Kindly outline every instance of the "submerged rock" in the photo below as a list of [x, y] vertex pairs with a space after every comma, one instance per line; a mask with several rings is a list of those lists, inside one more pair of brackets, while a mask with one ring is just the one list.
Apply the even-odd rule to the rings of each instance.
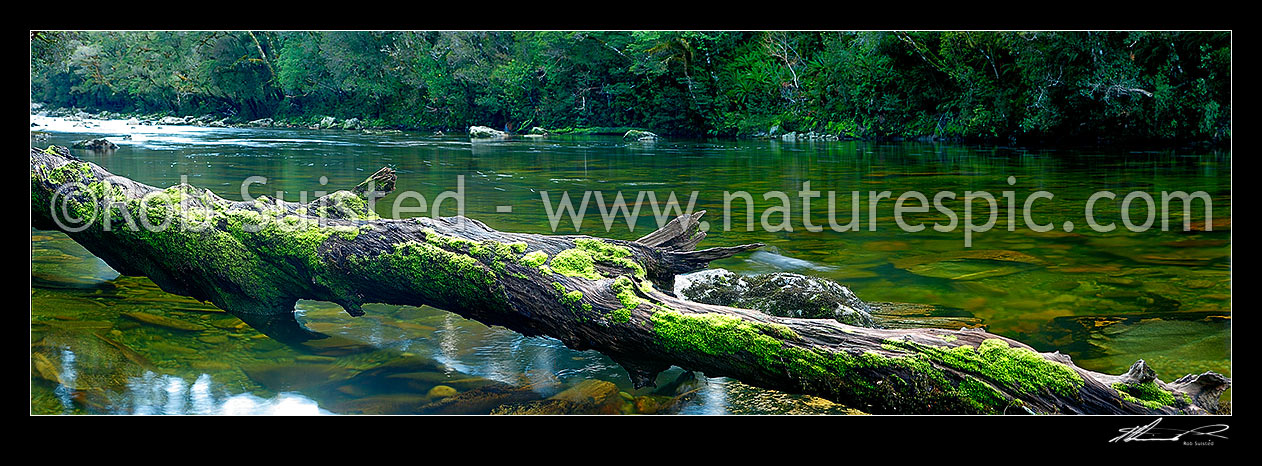
[[301, 390], [319, 386], [349, 378], [353, 372], [348, 369], [332, 364], [323, 364], [303, 363], [299, 364], [281, 363], [261, 363], [242, 367], [242, 371], [252, 380], [270, 390], [277, 391]]
[[903, 258], [892, 261], [894, 267], [922, 276], [955, 280], [975, 280], [1015, 274], [1046, 265], [1046, 261], [1034, 256], [1016, 251], [1004, 250], [968, 250], [924, 255]]
[[135, 311], [133, 312], [123, 312], [122, 315], [143, 323], [175, 330], [184, 331], [199, 331], [206, 330], [204, 326], [180, 320], [143, 312]]
[[381, 415], [410, 414], [418, 414], [428, 405], [429, 397], [422, 395], [403, 393], [392, 393], [356, 398], [331, 405], [331, 408], [336, 412], [350, 414]]
[[443, 385], [436, 385], [428, 391], [426, 396], [432, 399], [439, 399], [457, 395], [459, 392], [455, 389], [449, 386]]
[[127, 390], [129, 382], [153, 369], [152, 365], [141, 356], [122, 344], [87, 331], [69, 330], [54, 330], [31, 344], [31, 384], [46, 382], [58, 386], [64, 387], [73, 403], [96, 412], [104, 411]]
[[503, 138], [507, 136], [507, 133], [484, 126], [473, 126], [469, 128], [469, 138]]
[[529, 387], [517, 387], [500, 383], [496, 383], [457, 394], [453, 396], [443, 398], [420, 407], [416, 410], [416, 414], [490, 414], [494, 410], [506, 405], [528, 403], [542, 398], [539, 393]]
[[835, 281], [790, 273], [777, 273], [742, 276], [723, 269], [711, 269], [677, 277], [675, 294], [696, 302], [757, 310], [769, 314], [784, 317], [820, 319], [833, 319], [846, 324], [865, 327], [875, 327], [868, 305], [858, 298], [851, 290]]
[[963, 309], [923, 304], [883, 302], [874, 302], [869, 304], [873, 318], [878, 322], [881, 327], [894, 329], [907, 328], [939, 328], [953, 330], [964, 328], [977, 328], [983, 326], [983, 321]]
[[95, 151], [112, 151], [118, 149], [119, 146], [108, 140], [103, 138], [98, 139], [92, 139], [77, 141], [72, 145], [73, 148], [90, 150]]
[[569, 401], [577, 403], [584, 403], [601, 404], [613, 398], [617, 398], [619, 391], [616, 385], [607, 381], [595, 379], [588, 379], [581, 382], [572, 387], [553, 396], [551, 399]]
[[[633, 402], [624, 398], [614, 384], [605, 380], [588, 379], [545, 400], [538, 400], [515, 404], [501, 406], [492, 410], [490, 414], [533, 415], [592, 414], [614, 414], [635, 412]], [[658, 411], [655, 406], [653, 412]]]
[[1160, 374], [1199, 374], [1209, 370], [1230, 375], [1231, 339], [1231, 313], [1229, 309], [1200, 312], [1183, 311], [1110, 313], [1106, 315], [1063, 316], [1050, 319], [1035, 332], [1031, 332], [1022, 339], [1035, 346], [1057, 347], [1066, 352], [1073, 351], [1075, 363], [1111, 374], [1125, 371], [1135, 360], [1135, 354], [1142, 354], [1145, 361]]
[[593, 414], [589, 406], [565, 400], [548, 399], [550, 400], [539, 400], [516, 404], [499, 406], [491, 410], [489, 414], [494, 415], [586, 415]]

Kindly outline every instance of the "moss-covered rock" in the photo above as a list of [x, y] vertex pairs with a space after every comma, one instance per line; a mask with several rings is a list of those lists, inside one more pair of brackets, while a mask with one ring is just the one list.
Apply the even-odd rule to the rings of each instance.
[[777, 273], [742, 276], [723, 269], [712, 269], [678, 277], [676, 283], [676, 293], [684, 298], [697, 302], [758, 310], [776, 316], [798, 318], [833, 319], [846, 324], [867, 327], [875, 327], [868, 305], [861, 300], [848, 288], [834, 281], [790, 273]]

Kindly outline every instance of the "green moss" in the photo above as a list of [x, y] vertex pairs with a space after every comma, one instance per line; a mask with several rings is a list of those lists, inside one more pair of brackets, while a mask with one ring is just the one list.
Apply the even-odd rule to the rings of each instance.
[[323, 270], [318, 248], [331, 236], [336, 235], [347, 240], [352, 240], [358, 236], [359, 229], [352, 226], [340, 226], [320, 225], [317, 221], [292, 215], [286, 215], [278, 218], [270, 215], [247, 210], [233, 210], [226, 213], [229, 232], [244, 242], [258, 242], [265, 254], [289, 260], [300, 259], [312, 270], [318, 272]]
[[502, 272], [505, 268], [507, 263], [513, 262], [517, 256], [519, 247], [515, 246], [516, 243], [502, 243], [491, 240], [483, 241], [483, 246], [492, 252], [492, 267], [497, 270]]
[[655, 334], [666, 347], [678, 350], [695, 350], [711, 356], [729, 356], [741, 351], [749, 352], [769, 364], [774, 362], [781, 347], [780, 338], [797, 338], [793, 331], [784, 325], [752, 323], [736, 317], [719, 314], [685, 314], [670, 310], [657, 310], [651, 317]]
[[480, 243], [468, 239], [452, 236], [442, 235], [431, 229], [427, 228], [422, 231], [425, 233], [425, 241], [436, 246], [449, 250], [464, 252], [472, 255], [481, 256], [485, 256], [487, 251]]
[[[939, 397], [948, 397], [942, 390], [951, 390], [949, 397], [958, 397], [942, 373], [924, 358], [910, 357], [889, 357], [870, 351], [857, 354], [803, 348], [787, 344], [785, 340], [795, 340], [798, 336], [785, 326], [753, 323], [735, 317], [717, 314], [683, 314], [676, 311], [659, 310], [651, 316], [655, 335], [670, 349], [680, 351], [697, 351], [713, 357], [726, 358], [744, 354], [755, 369], [778, 373], [799, 374], [802, 380], [865, 399], [881, 402], [891, 399], [886, 391], [893, 390], [922, 394], [937, 391]], [[918, 374], [919, 385], [910, 385], [900, 377], [894, 376], [895, 369]], [[891, 379], [891, 384], [881, 384], [882, 377]]]
[[521, 254], [525, 252], [528, 246], [525, 242], [514, 242], [508, 244], [512, 251], [517, 254]]
[[551, 282], [552, 287], [558, 292], [558, 301], [574, 312], [579, 318], [579, 322], [587, 320], [577, 311], [580, 309], [585, 312], [591, 312], [592, 306], [588, 303], [581, 303], [583, 296], [581, 292], [576, 290], [570, 291], [564, 285], [559, 282]]
[[380, 280], [394, 283], [395, 287], [426, 298], [435, 305], [455, 305], [478, 309], [503, 309], [506, 305], [497, 273], [475, 258], [465, 253], [450, 251], [429, 242], [409, 241], [395, 244], [392, 253], [363, 258], [356, 256], [348, 259], [353, 269], [351, 275], [363, 280]]
[[122, 188], [114, 184], [101, 181], [97, 181], [87, 185], [87, 190], [89, 194], [93, 199], [108, 202], [125, 202], [127, 198]]
[[64, 184], [78, 181], [81, 182], [88, 180], [91, 176], [92, 172], [88, 163], [79, 161], [71, 161], [71, 162], [61, 165], [48, 171], [47, 180], [55, 184]]
[[625, 276], [620, 276], [611, 284], [611, 288], [615, 293], [623, 307], [615, 310], [611, 311], [610, 316], [611, 320], [616, 323], [625, 323], [631, 320], [632, 312], [642, 301], [634, 292], [634, 284], [630, 279]]
[[[748, 322], [735, 317], [713, 314], [686, 314], [660, 310], [652, 315], [654, 333], [669, 349], [700, 352], [713, 357], [731, 357], [745, 354], [749, 359], [740, 359], [758, 369], [780, 373], [800, 374], [801, 380], [874, 403], [903, 403], [914, 406], [930, 406], [947, 411], [998, 413], [1017, 402], [1005, 395], [999, 386], [1022, 392], [1049, 390], [1068, 396], [1076, 396], [1083, 380], [1067, 366], [1044, 359], [1038, 354], [1023, 348], [1011, 348], [1001, 339], [986, 340], [977, 350], [968, 345], [953, 350], [888, 340], [883, 347], [903, 354], [886, 355], [876, 351], [867, 351], [858, 354], [805, 348], [791, 344], [796, 337], [789, 329]], [[977, 375], [947, 373], [945, 367]]]
[[595, 262], [604, 263], [632, 270], [636, 278], [646, 278], [645, 268], [630, 258], [631, 254], [630, 250], [626, 247], [614, 245], [598, 239], [588, 238], [575, 239], [575, 247], [589, 253]]
[[552, 270], [563, 275], [585, 278], [591, 280], [597, 280], [603, 277], [596, 271], [594, 266], [595, 262], [589, 253], [580, 249], [567, 249], [556, 254], [551, 260], [550, 265]]
[[1112, 384], [1112, 387], [1120, 393], [1124, 400], [1131, 402], [1140, 404], [1151, 409], [1159, 409], [1166, 406], [1172, 406], [1175, 402], [1175, 398], [1174, 394], [1161, 388], [1153, 380], [1145, 383], [1130, 384], [1118, 383]]
[[542, 251], [534, 251], [527, 254], [518, 259], [518, 263], [528, 267], [539, 269], [542, 271], [541, 266], [542, 268], [548, 259], [548, 255]]
[[957, 384], [957, 388], [959, 397], [966, 401], [979, 411], [985, 412], [1007, 404], [1009, 403], [1007, 397], [991, 385], [972, 376], [967, 376]]
[[366, 200], [349, 191], [341, 190], [330, 194], [325, 198], [325, 202], [321, 202], [314, 211], [317, 216], [329, 218], [348, 218], [366, 220], [378, 219], [379, 217], [374, 211], [370, 210], [369, 205]]
[[955, 335], [948, 334], [946, 335], [942, 335], [941, 338], [946, 342], [952, 342], [958, 339]]
[[[207, 286], [200, 291], [216, 296], [213, 283], [220, 278], [232, 283], [251, 283], [249, 289], [232, 291], [218, 296], [220, 305], [234, 304], [237, 309], [248, 308], [270, 309], [274, 306], [283, 306], [293, 290], [318, 284], [332, 290], [339, 284], [326, 282], [325, 265], [319, 255], [319, 246], [333, 235], [353, 235], [356, 230], [337, 227], [322, 227], [293, 216], [277, 218], [255, 211], [241, 209], [222, 211], [206, 208], [181, 206], [176, 202], [191, 199], [187, 187], [160, 191], [143, 199], [127, 199], [127, 209], [134, 215], [143, 215], [153, 225], [160, 225], [170, 219], [170, 224], [163, 230], [149, 230], [142, 225], [137, 229], [114, 227], [112, 233], [119, 241], [139, 243], [130, 249], [137, 252], [136, 265], [144, 270], [146, 261], [160, 261], [166, 264], [182, 264], [190, 270], [200, 269], [199, 276], [209, 277]], [[223, 219], [224, 229], [212, 227], [215, 219]]]
[[[87, 185], [86, 190], [69, 198], [68, 207], [81, 219], [102, 204], [116, 203], [82, 235], [103, 235], [104, 220], [111, 222], [110, 238], [131, 254], [131, 264], [137, 270], [174, 289], [188, 286], [196, 298], [212, 300], [222, 307], [247, 312], [273, 312], [290, 309], [294, 293], [322, 296], [330, 300], [350, 301], [352, 286], [345, 277], [355, 274], [331, 274], [321, 255], [322, 245], [335, 236], [344, 240], [353, 240], [362, 230], [358, 226], [324, 226], [311, 219], [287, 214], [284, 209], [261, 200], [250, 208], [234, 208], [205, 191], [182, 185], [156, 191], [142, 198], [128, 198], [119, 186], [97, 181]], [[429, 286], [434, 293], [466, 292], [477, 299], [493, 299], [482, 269], [455, 280], [438, 280], [444, 285], [436, 286], [433, 272], [408, 285], [414, 289]], [[79, 179], [90, 170], [87, 164], [75, 163], [56, 171], [63, 177]], [[32, 200], [46, 204], [50, 193], [33, 185]], [[376, 258], [365, 269], [382, 270], [392, 268], [385, 259]], [[204, 278], [196, 284], [189, 284], [176, 273]], [[472, 289], [453, 288], [467, 280], [474, 280]], [[145, 227], [142, 220], [163, 229], [153, 230]], [[384, 278], [365, 275], [365, 279]]]
[[645, 269], [639, 264], [630, 258], [631, 254], [630, 250], [624, 247], [610, 244], [600, 240], [588, 238], [575, 239], [575, 248], [565, 250], [554, 256], [550, 264], [552, 270], [563, 275], [580, 277], [595, 280], [603, 278], [595, 268], [595, 263], [601, 263], [631, 270], [638, 279], [646, 277]]
[[968, 345], [946, 348], [918, 344], [902, 340], [885, 340], [887, 344], [922, 354], [933, 361], [955, 369], [979, 375], [1019, 392], [1031, 393], [1047, 390], [1066, 396], [1076, 397], [1084, 382], [1080, 375], [1068, 366], [1046, 359], [1037, 353], [1025, 348], [1011, 348], [1006, 341], [999, 339], [987, 339], [975, 349]]

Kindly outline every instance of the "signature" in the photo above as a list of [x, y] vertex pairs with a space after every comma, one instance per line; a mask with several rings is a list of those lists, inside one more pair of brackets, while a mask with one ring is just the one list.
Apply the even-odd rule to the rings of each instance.
[[[1218, 434], [1228, 429], [1228, 424], [1213, 424], [1186, 430], [1163, 428], [1155, 427], [1162, 421], [1162, 417], [1157, 419], [1146, 425], [1119, 429], [1120, 435], [1110, 440], [1110, 443], [1118, 442], [1147, 441], [1168, 441], [1173, 442], [1182, 440], [1186, 436], [1202, 436], [1226, 439], [1226, 437]], [[1157, 435], [1166, 435], [1169, 437], [1161, 437]]]

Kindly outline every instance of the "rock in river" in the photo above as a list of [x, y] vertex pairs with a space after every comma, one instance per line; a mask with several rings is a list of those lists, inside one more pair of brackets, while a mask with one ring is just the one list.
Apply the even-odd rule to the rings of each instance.
[[723, 269], [711, 269], [676, 277], [676, 294], [687, 299], [697, 302], [757, 310], [771, 315], [799, 318], [827, 318], [851, 325], [870, 327], [875, 327], [869, 307], [849, 289], [835, 281], [790, 273], [777, 273], [742, 276]]
[[78, 149], [83, 149], [95, 151], [112, 151], [118, 149], [118, 146], [112, 142], [103, 138], [98, 139], [92, 139], [77, 141], [74, 143], [72, 147]]
[[651, 141], [656, 141], [660, 139], [658, 135], [654, 133], [646, 131], [632, 129], [627, 131], [624, 135], [624, 140], [648, 142]]
[[507, 136], [507, 133], [484, 126], [473, 126], [469, 128], [469, 137], [477, 139], [484, 138], [503, 138]]

